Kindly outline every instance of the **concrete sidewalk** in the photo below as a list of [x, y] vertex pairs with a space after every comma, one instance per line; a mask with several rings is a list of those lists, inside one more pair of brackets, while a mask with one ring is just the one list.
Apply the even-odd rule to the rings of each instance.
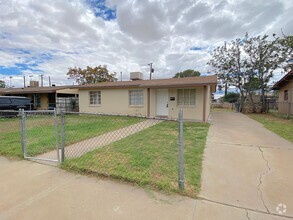
[[147, 219], [170, 220], [193, 220], [195, 207], [197, 201], [192, 199], [178, 196], [168, 196], [126, 184], [85, 176], [78, 175], [66, 172], [56, 167], [36, 163], [27, 161], [10, 161], [0, 156], [0, 220], [45, 220], [49, 219], [64, 220], [79, 220], [83, 219], [90, 220], [121, 220], [138, 219], [142, 220]]
[[[250, 219], [279, 219], [278, 215], [293, 218], [293, 144], [287, 141], [266, 129], [259, 123], [240, 113], [224, 112], [214, 112], [211, 117], [211, 124], [207, 140], [207, 144], [204, 155], [202, 179], [202, 188], [199, 197], [214, 203], [210, 206], [206, 206], [205, 212], [214, 212], [219, 214], [217, 219], [229, 219], [225, 215], [221, 218], [221, 204], [226, 204], [225, 209], [232, 207], [238, 208], [243, 210], [242, 214], [235, 218], [246, 217]], [[281, 211], [283, 207], [280, 205], [279, 212], [276, 209], [279, 204], [286, 204], [286, 210]], [[258, 213], [259, 217], [254, 217], [253, 213]], [[267, 212], [269, 215], [262, 214]], [[202, 219], [211, 219], [209, 218], [199, 218]]]

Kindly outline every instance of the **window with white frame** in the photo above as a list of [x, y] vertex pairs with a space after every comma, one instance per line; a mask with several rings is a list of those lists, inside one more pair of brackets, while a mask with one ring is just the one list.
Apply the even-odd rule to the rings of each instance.
[[134, 106], [143, 106], [144, 101], [143, 96], [143, 90], [129, 90], [129, 105]]
[[178, 89], [178, 94], [177, 103], [178, 105], [193, 106], [195, 105], [196, 95], [196, 90], [194, 89]]
[[89, 94], [89, 101], [90, 105], [100, 105], [101, 103], [101, 91], [90, 91]]

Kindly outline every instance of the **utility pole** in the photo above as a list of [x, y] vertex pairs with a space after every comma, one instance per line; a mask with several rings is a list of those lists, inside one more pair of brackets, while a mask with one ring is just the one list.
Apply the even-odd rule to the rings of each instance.
[[14, 77], [10, 76], [9, 75], [10, 81], [10, 89], [12, 86], [12, 78]]
[[42, 74], [40, 74], [41, 80], [41, 87], [43, 87], [43, 79], [44, 75]]
[[25, 76], [23, 76], [24, 89], [26, 87], [26, 83]]
[[51, 79], [49, 75], [49, 85], [51, 88]]
[[121, 80], [122, 82], [122, 72], [120, 72]]
[[154, 68], [153, 70], [152, 65], [154, 63], [150, 63], [148, 64], [150, 67], [150, 81], [152, 78], [152, 73], [154, 72]]

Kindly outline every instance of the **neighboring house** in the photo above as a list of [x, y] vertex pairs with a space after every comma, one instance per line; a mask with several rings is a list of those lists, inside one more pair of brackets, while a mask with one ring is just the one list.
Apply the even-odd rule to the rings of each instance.
[[278, 104], [278, 112], [282, 114], [293, 114], [293, 70], [292, 70], [288, 73], [271, 88], [274, 90], [278, 90], [279, 97]]
[[45, 110], [54, 108], [62, 103], [66, 102], [69, 99], [77, 99], [78, 93], [78, 89], [74, 86], [51, 86], [49, 87], [36, 87], [14, 88], [8, 88], [0, 89], [0, 95], [7, 96], [24, 96], [30, 98], [32, 101], [32, 108], [38, 110]]
[[141, 80], [114, 82], [108, 82], [78, 86], [79, 92], [79, 107], [80, 112], [94, 112], [112, 114], [139, 115], [149, 117], [162, 117], [172, 119], [178, 118], [179, 109], [183, 109], [184, 119], [202, 121], [206, 122], [210, 114], [211, 98], [212, 93], [215, 92], [217, 81], [217, 75], [207, 76], [180, 78], [149, 80]]

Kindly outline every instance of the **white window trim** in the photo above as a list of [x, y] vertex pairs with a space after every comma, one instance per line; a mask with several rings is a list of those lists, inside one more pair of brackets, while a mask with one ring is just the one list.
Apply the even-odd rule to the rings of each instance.
[[[196, 88], [179, 88], [181, 89], [177, 89], [177, 106], [180, 107], [189, 107], [193, 108], [195, 107], [197, 103], [196, 102], [196, 96], [197, 92]], [[179, 90], [183, 90], [183, 102], [184, 100], [184, 90], [189, 90], [189, 104], [179, 104]], [[190, 104], [190, 90], [194, 90], [194, 104]]]
[[[101, 91], [89, 91], [89, 106], [95, 107], [96, 105], [96, 107], [101, 106]], [[99, 93], [99, 103], [95, 104], [91, 104], [91, 94], [92, 92]]]
[[[128, 90], [128, 103], [129, 107], [138, 108], [144, 107], [144, 91], [141, 89], [135, 89], [131, 90]], [[142, 98], [141, 96], [142, 102], [142, 104], [132, 104], [130, 103], [131, 101], [130, 93], [134, 91], [140, 91], [142, 94]]]

